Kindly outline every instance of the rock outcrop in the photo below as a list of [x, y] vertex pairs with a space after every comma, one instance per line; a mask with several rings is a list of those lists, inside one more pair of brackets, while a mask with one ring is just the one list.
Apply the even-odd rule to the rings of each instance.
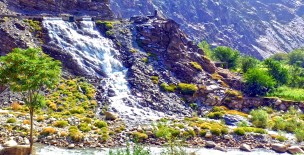
[[245, 0], [241, 2], [237, 0], [204, 0], [200, 1], [194, 0], [152, 0], [112, 0], [111, 7], [117, 16], [128, 18], [137, 15], [143, 15], [152, 14], [156, 8], [168, 18], [172, 19], [181, 25], [181, 28], [186, 31], [191, 38], [199, 41], [206, 40], [213, 45], [223, 45], [232, 47], [239, 50], [243, 53], [254, 56], [258, 58], [264, 58], [269, 56], [274, 53], [281, 52], [288, 52], [296, 48], [301, 48], [304, 44], [303, 29], [304, 21], [302, 17], [304, 13], [304, 3], [300, 1], [273, 0], [269, 1], [259, 1]]

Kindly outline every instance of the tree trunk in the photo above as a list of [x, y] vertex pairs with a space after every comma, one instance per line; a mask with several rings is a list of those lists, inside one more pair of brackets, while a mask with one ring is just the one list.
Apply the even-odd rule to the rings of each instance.
[[30, 125], [31, 123], [30, 130], [30, 154], [32, 154], [33, 140], [33, 120], [34, 108], [31, 107], [30, 110]]

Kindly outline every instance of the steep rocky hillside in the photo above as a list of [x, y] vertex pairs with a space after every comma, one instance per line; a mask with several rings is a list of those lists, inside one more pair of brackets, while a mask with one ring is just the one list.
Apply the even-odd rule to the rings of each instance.
[[[1, 14], [5, 14], [9, 13], [12, 14], [12, 12], [24, 15], [50, 14], [55, 15], [56, 15], [64, 13], [65, 14], [82, 15], [91, 15], [105, 17], [110, 18], [112, 17], [112, 13], [110, 9], [108, 3], [110, 2], [107, 0], [37, 0], [1, 0], [0, 3], [1, 8], [2, 8], [0, 12]], [[8, 8], [11, 11], [7, 11]]]
[[230, 46], [239, 50], [243, 53], [261, 58], [267, 57], [274, 53], [281, 52], [288, 52], [296, 48], [304, 46], [304, 31], [303, 29], [304, 21], [302, 17], [304, 13], [304, 2], [297, 0], [288, 1], [284, 0], [265, 0], [261, 1], [253, 0], [246, 0], [242, 1], [236, 0], [173, 0], [127, 0], [116, 0], [111, 2], [111, 7], [117, 16], [127, 18], [135, 15], [146, 14], [153, 14], [155, 9], [160, 10], [164, 15], [180, 24], [183, 30], [185, 30], [190, 37], [199, 41], [206, 40], [213, 45], [221, 45]]

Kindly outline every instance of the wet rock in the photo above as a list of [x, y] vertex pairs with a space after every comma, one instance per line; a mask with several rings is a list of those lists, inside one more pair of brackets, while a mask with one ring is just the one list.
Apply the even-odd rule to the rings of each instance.
[[108, 96], [111, 97], [117, 96], [116, 95], [116, 94], [114, 90], [113, 89], [109, 89], [108, 92]]
[[251, 152], [251, 146], [247, 144], [243, 144], [240, 146], [240, 150], [248, 152]]
[[280, 153], [285, 153], [287, 150], [287, 146], [283, 144], [272, 144], [272, 149], [277, 152]]
[[226, 114], [223, 118], [226, 124], [229, 125], [237, 126], [239, 122], [245, 122], [249, 125], [251, 124], [247, 119], [241, 116], [236, 115], [232, 115]]
[[212, 141], [206, 141], [205, 146], [205, 147], [210, 148], [214, 148], [216, 145], [216, 143]]
[[287, 151], [292, 154], [304, 154], [304, 151], [298, 146], [292, 146], [288, 148]]

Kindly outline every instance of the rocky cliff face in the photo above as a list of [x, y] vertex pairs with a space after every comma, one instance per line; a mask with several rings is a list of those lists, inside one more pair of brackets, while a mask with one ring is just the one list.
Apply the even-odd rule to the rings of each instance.
[[265, 58], [274, 53], [281, 52], [288, 52], [296, 48], [304, 46], [304, 31], [303, 29], [304, 21], [302, 17], [304, 13], [304, 4], [302, 1], [270, 0], [259, 1], [253, 0], [246, 0], [242, 1], [236, 0], [173, 0], [127, 0], [116, 0], [111, 2], [111, 7], [117, 16], [129, 18], [134, 15], [145, 14], [153, 14], [155, 8], [164, 14], [164, 15], [180, 24], [182, 29], [185, 30], [190, 37], [199, 41], [206, 40], [213, 45], [223, 45], [235, 48], [246, 54], [255, 56], [259, 58]]
[[112, 17], [112, 13], [109, 7], [109, 0], [1, 0], [0, 2], [2, 2], [6, 4], [6, 8], [7, 8], [12, 11], [21, 14], [29, 15], [38, 14], [58, 14], [65, 13], [63, 14], [84, 15], [91, 15], [110, 18]]

